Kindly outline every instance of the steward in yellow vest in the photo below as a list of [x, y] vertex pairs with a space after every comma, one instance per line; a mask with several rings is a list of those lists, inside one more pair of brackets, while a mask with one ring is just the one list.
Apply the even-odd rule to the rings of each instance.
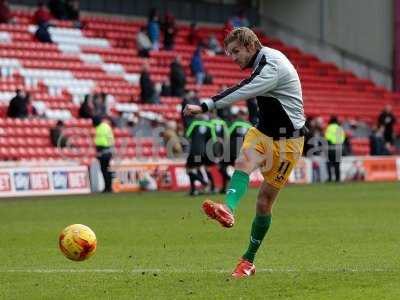
[[345, 134], [343, 129], [340, 125], [338, 121], [336, 116], [332, 116], [327, 127], [325, 131], [325, 138], [328, 144], [327, 163], [328, 180], [329, 182], [333, 181], [333, 177], [332, 166], [334, 169], [335, 177], [335, 181], [338, 182], [340, 181], [340, 164], [342, 155], [342, 151], [343, 143], [345, 140]]
[[107, 117], [99, 117], [97, 116], [93, 118], [93, 123], [95, 127], [95, 136], [94, 140], [97, 154], [97, 158], [99, 161], [105, 184], [104, 192], [112, 192], [112, 175], [109, 169], [110, 162], [112, 158], [114, 143], [114, 137], [110, 122]]

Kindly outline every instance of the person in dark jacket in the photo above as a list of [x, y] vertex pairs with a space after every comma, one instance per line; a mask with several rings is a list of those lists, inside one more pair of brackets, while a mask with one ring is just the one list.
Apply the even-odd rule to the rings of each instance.
[[57, 120], [56, 126], [50, 129], [50, 138], [51, 144], [55, 147], [63, 148], [67, 146], [68, 142], [68, 138], [65, 136], [64, 135], [63, 131], [64, 127], [64, 123], [60, 120], [58, 122]]
[[49, 23], [45, 22], [40, 22], [38, 25], [37, 31], [35, 32], [35, 36], [40, 42], [47, 43], [51, 43], [53, 42], [51, 36], [49, 32], [49, 27], [50, 27]]
[[52, 15], [57, 19], [61, 20], [65, 20], [68, 19], [66, 6], [64, 1], [60, 0], [49, 0], [47, 4], [48, 7]]
[[378, 127], [383, 127], [384, 129], [384, 138], [385, 142], [387, 142], [393, 145], [394, 143], [394, 124], [396, 123], [396, 119], [392, 111], [392, 109], [391, 105], [386, 105], [384, 109], [379, 116], [378, 121]]
[[384, 134], [384, 126], [379, 126], [381, 127], [377, 127], [373, 128], [371, 134], [369, 138], [370, 148], [370, 155], [374, 156], [385, 155], [390, 155], [390, 151], [388, 147], [388, 143], [385, 141]]
[[29, 113], [28, 112], [28, 103], [26, 98], [22, 91], [18, 88], [16, 91], [16, 96], [11, 99], [9, 105], [7, 113], [7, 117], [12, 118], [27, 118]]
[[141, 98], [142, 103], [153, 104], [159, 103], [159, 97], [156, 91], [154, 82], [152, 80], [150, 76], [148, 63], [144, 63], [140, 76], [140, 84], [141, 92], [140, 94]]
[[90, 119], [93, 118], [94, 114], [94, 110], [93, 103], [92, 99], [90, 95], [85, 95], [85, 98], [81, 105], [79, 109], [79, 117], [82, 118]]
[[162, 26], [162, 29], [164, 37], [164, 49], [167, 50], [172, 50], [174, 47], [174, 43], [177, 30], [174, 17], [171, 13], [167, 11], [165, 14]]
[[80, 14], [79, 7], [79, 1], [75, 0], [66, 0], [65, 5], [67, 15], [67, 19], [73, 21], [79, 21]]
[[186, 77], [183, 66], [182, 66], [179, 55], [171, 64], [170, 67], [170, 76], [171, 94], [172, 96], [181, 97], [184, 95], [185, 88], [186, 82]]

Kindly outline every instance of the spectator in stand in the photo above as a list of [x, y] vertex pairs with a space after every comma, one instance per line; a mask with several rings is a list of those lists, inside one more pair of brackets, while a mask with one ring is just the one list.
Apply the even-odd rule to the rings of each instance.
[[167, 122], [166, 123], [165, 129], [162, 133], [162, 136], [164, 141], [164, 145], [166, 148], [168, 157], [173, 158], [177, 157], [183, 154], [183, 149], [179, 137], [177, 133], [177, 123], [174, 121], [169, 121]]
[[106, 115], [110, 116], [111, 117], [113, 113], [113, 109], [116, 103], [114, 96], [110, 94], [102, 93], [103, 95], [103, 100], [105, 105]]
[[90, 119], [94, 117], [94, 108], [92, 99], [91, 95], [85, 95], [85, 98], [80, 107], [79, 112], [79, 117], [81, 118]]
[[202, 48], [199, 44], [195, 50], [191, 60], [191, 70], [192, 74], [196, 79], [196, 83], [201, 86], [204, 82], [205, 76], [205, 71], [202, 56]]
[[169, 79], [166, 80], [166, 81], [162, 83], [160, 95], [163, 97], [168, 97], [172, 96], [171, 88], [171, 84]]
[[81, 22], [80, 21], [80, 10], [79, 6], [80, 6], [79, 0], [66, 0], [65, 6], [66, 6], [67, 19], [72, 21], [74, 25], [75, 28], [83, 28], [83, 26]]
[[49, 30], [50, 24], [47, 22], [42, 22], [38, 24], [38, 27], [35, 33], [35, 36], [37, 40], [43, 43], [53, 43]]
[[37, 8], [33, 15], [32, 22], [37, 25], [41, 24], [42, 23], [49, 23], [52, 18], [52, 16], [49, 10], [46, 6], [43, 1], [39, 1], [37, 5]]
[[107, 110], [105, 98], [105, 93], [98, 93], [100, 94], [95, 94], [93, 97], [94, 115], [95, 116], [106, 116], [107, 114]]
[[25, 101], [28, 113], [28, 117], [31, 116], [37, 116], [38, 114], [35, 107], [33, 105], [31, 101], [31, 94], [28, 92], [26, 92], [25, 97]]
[[234, 28], [230, 20], [227, 20], [224, 24], [223, 31], [224, 37], [230, 32], [234, 29]]
[[12, 16], [10, 8], [7, 0], [0, 0], [0, 23], [9, 23], [13, 21]]
[[318, 117], [319, 118], [307, 118], [305, 126], [309, 129], [308, 130], [305, 135], [305, 139], [303, 151], [303, 155], [310, 157], [317, 156], [321, 156], [322, 154], [324, 144], [323, 127], [323, 123], [322, 119]]
[[147, 29], [150, 40], [152, 43], [152, 49], [156, 51], [158, 51], [160, 47], [160, 28], [158, 11], [154, 8], [150, 11], [150, 12], [148, 20]]
[[151, 104], [156, 104], [160, 102], [159, 95], [158, 95], [156, 90], [155, 85], [150, 76], [149, 69], [149, 65], [146, 61], [143, 65], [142, 70], [140, 76], [140, 84], [141, 92], [140, 94], [142, 103]]
[[142, 26], [136, 36], [136, 45], [138, 50], [138, 54], [140, 57], [144, 57], [148, 58], [149, 56], [149, 52], [151, 51], [152, 47], [152, 43], [146, 32], [146, 27]]
[[352, 135], [351, 131], [344, 131], [345, 133], [345, 138], [343, 144], [343, 153], [342, 151], [343, 156], [349, 156], [353, 155], [352, 145], [351, 140], [353, 136]]
[[223, 50], [218, 40], [215, 35], [216, 34], [211, 34], [208, 39], [208, 49], [212, 51], [215, 54], [222, 54], [223, 52]]
[[98, 93], [94, 93], [92, 98], [93, 108], [93, 116], [98, 116], [102, 114], [102, 111], [104, 111], [101, 106], [101, 102], [100, 95]]
[[79, 21], [80, 16], [79, 5], [79, 1], [77, 0], [66, 0], [65, 5], [67, 19], [73, 21]]
[[378, 127], [383, 127], [384, 129], [384, 140], [392, 145], [394, 144], [394, 124], [396, 123], [396, 119], [393, 113], [392, 114], [392, 109], [391, 105], [386, 105], [384, 109], [379, 116], [378, 121]]
[[238, 13], [238, 15], [233, 17], [231, 21], [232, 25], [234, 28], [241, 27], [249, 27], [249, 22], [245, 14], [245, 12], [244, 10], [240, 10]]
[[164, 49], [167, 50], [172, 50], [174, 47], [174, 43], [177, 30], [175, 19], [175, 18], [171, 13], [167, 11], [165, 14], [162, 27], [164, 38]]
[[190, 45], [198, 46], [199, 45], [203, 45], [204, 43], [200, 36], [200, 31], [198, 28], [196, 23], [191, 23], [190, 28], [190, 30], [188, 36], [188, 40], [187, 40]]
[[177, 56], [173, 61], [170, 66], [170, 75], [169, 73], [171, 88], [171, 96], [179, 97], [183, 97], [185, 89], [186, 83], [186, 77], [184, 69], [182, 65], [181, 60], [179, 56]]
[[98, 95], [98, 99], [97, 106], [98, 104], [97, 111], [97, 115], [106, 116], [110, 117], [111, 113], [111, 109], [113, 106], [115, 101], [112, 95], [107, 95], [106, 93], [102, 92]]
[[369, 138], [370, 146], [370, 155], [374, 156], [385, 155], [390, 155], [390, 144], [385, 141], [384, 134], [385, 130], [384, 126], [379, 126], [381, 127], [377, 127], [373, 128], [371, 134]]
[[68, 144], [68, 139], [63, 133], [64, 125], [63, 121], [59, 120], [58, 122], [57, 120], [56, 126], [50, 129], [50, 140], [53, 147], [65, 148]]
[[152, 137], [153, 135], [152, 121], [147, 118], [140, 113], [139, 114], [132, 116], [130, 120], [127, 123], [128, 130], [133, 138], [140, 140], [141, 138], [148, 137]]
[[56, 19], [60, 20], [64, 20], [68, 19], [66, 6], [63, 0], [49, 0], [47, 4], [48, 7], [51, 13]]
[[28, 105], [26, 97], [23, 92], [19, 89], [17, 89], [16, 92], [16, 96], [11, 99], [9, 105], [7, 113], [7, 117], [12, 118], [27, 118], [29, 114], [28, 107]]

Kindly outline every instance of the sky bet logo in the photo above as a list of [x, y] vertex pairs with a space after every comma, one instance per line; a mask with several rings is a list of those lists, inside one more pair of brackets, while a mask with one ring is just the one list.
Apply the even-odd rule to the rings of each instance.
[[64, 190], [68, 188], [68, 176], [67, 172], [61, 171], [54, 171], [53, 174], [53, 185], [55, 190]]

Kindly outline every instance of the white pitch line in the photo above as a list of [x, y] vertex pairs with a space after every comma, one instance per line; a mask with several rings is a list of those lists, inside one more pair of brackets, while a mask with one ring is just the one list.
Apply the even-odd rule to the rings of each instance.
[[[149, 273], [165, 273], [169, 274], [178, 273], [182, 274], [209, 273], [225, 273], [229, 274], [233, 270], [215, 269], [202, 269], [198, 270], [188, 269], [170, 269], [150, 268], [148, 269], [135, 269], [131, 270], [117, 269], [6, 269], [0, 270], [0, 273], [130, 273], [134, 274]], [[400, 269], [385, 269], [377, 268], [365, 269], [349, 268], [325, 269], [321, 268], [311, 269], [298, 269], [263, 268], [257, 269], [257, 273], [367, 273], [390, 272], [400, 272]]]

